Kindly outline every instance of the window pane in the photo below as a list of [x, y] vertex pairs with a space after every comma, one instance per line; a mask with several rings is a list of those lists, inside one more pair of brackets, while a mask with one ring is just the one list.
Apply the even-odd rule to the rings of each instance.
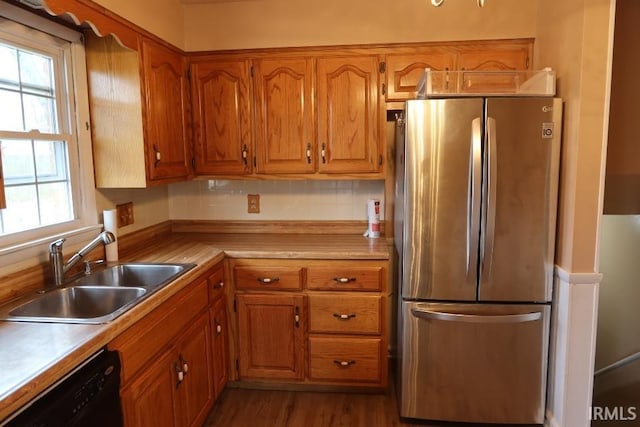
[[59, 141], [35, 141], [34, 145], [37, 175], [39, 182], [48, 181], [53, 181], [68, 180], [68, 168], [66, 154], [66, 143]]
[[41, 225], [47, 225], [67, 221], [73, 219], [72, 211], [73, 213], [71, 196], [69, 186], [67, 182], [60, 182], [56, 183], [41, 184], [38, 186], [41, 210]]
[[2, 210], [3, 224], [3, 232], [6, 234], [34, 228], [39, 226], [38, 204], [35, 185], [29, 185], [29, 186], [9, 187], [5, 189], [7, 208]]
[[45, 94], [52, 96], [54, 87], [52, 79], [52, 59], [38, 54], [19, 50], [20, 74], [22, 85], [25, 92]]
[[7, 186], [23, 183], [35, 183], [35, 178], [33, 146], [31, 140], [1, 140], [0, 145], [2, 152], [2, 165], [4, 174], [5, 184]]
[[22, 110], [20, 94], [18, 93], [0, 89], [0, 129], [11, 131], [21, 131], [24, 129], [22, 117]]
[[36, 129], [44, 133], [53, 133], [57, 132], [54, 101], [53, 99], [34, 95], [23, 94], [25, 125], [24, 130], [28, 131]]
[[3, 64], [0, 68], [0, 87], [7, 85], [11, 86], [13, 89], [18, 83], [19, 81], [17, 55], [17, 50], [6, 45], [0, 44], [0, 64]]

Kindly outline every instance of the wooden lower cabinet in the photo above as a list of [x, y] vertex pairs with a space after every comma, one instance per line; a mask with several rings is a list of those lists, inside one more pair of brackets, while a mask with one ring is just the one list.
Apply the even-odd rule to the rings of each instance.
[[175, 345], [165, 352], [122, 391], [122, 403], [126, 426], [160, 426], [164, 425], [183, 426], [191, 426], [200, 425], [205, 418], [213, 400], [213, 389], [210, 358], [210, 332], [208, 315], [205, 311], [177, 341]]
[[[237, 351], [238, 379], [246, 383], [259, 382], [286, 383], [338, 387], [362, 387], [383, 389], [387, 386], [389, 333], [388, 314], [390, 295], [387, 284], [389, 268], [388, 260], [322, 260], [230, 259], [234, 283], [237, 320]], [[255, 278], [266, 277], [272, 278], [267, 288]]]
[[222, 391], [228, 380], [228, 357], [226, 304], [224, 295], [223, 264], [220, 263], [165, 302], [113, 340], [107, 347], [119, 351], [122, 365], [122, 383], [121, 394], [125, 425], [129, 427], [152, 426], [167, 426], [184, 427], [199, 426], [203, 423], [215, 400]]
[[238, 317], [239, 341], [239, 374], [241, 379], [252, 378], [297, 380], [304, 379], [304, 350], [305, 328], [302, 314], [304, 307], [304, 297], [300, 295], [284, 294], [279, 293], [274, 295], [258, 294], [242, 294], [236, 296]]

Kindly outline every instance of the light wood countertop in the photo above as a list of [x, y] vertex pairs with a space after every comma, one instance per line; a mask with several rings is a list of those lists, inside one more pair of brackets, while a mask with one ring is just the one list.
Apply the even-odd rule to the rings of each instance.
[[208, 270], [227, 256], [241, 258], [357, 259], [390, 259], [388, 243], [383, 239], [370, 239], [354, 235], [213, 234], [201, 233], [174, 233], [170, 237], [151, 241], [143, 248], [119, 260], [125, 262], [192, 263], [197, 266], [108, 324], [96, 325], [14, 322], [0, 321], [0, 360], [5, 371], [0, 378], [0, 422], [61, 378], [84, 360], [106, 345], [114, 338]]

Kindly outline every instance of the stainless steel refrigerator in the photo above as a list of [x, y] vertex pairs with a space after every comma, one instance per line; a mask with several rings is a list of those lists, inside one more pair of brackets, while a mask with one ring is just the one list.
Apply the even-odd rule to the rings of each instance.
[[477, 98], [412, 100], [407, 102], [403, 122], [398, 127], [396, 166], [395, 242], [399, 259], [398, 384], [400, 413], [402, 417], [463, 422], [518, 424], [536, 424], [544, 421], [550, 314], [554, 257], [562, 104], [558, 98]]

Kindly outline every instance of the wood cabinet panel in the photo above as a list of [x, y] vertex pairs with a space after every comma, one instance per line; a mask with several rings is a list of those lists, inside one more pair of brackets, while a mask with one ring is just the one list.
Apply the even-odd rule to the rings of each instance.
[[252, 102], [250, 83], [250, 62], [245, 60], [238, 61], [211, 61], [191, 64], [194, 126], [195, 130], [195, 169], [197, 174], [225, 174], [242, 175], [251, 173], [252, 139], [252, 124], [251, 120]]
[[265, 290], [301, 290], [303, 281], [303, 270], [301, 267], [289, 266], [278, 266], [274, 267], [264, 266], [241, 266], [237, 265], [233, 267], [236, 289], [242, 289]]
[[303, 312], [304, 306], [304, 297], [300, 295], [280, 294], [269, 295], [259, 294], [240, 294], [236, 296], [238, 313], [239, 347], [239, 374], [241, 379], [248, 378], [262, 378], [298, 380], [304, 378], [304, 347], [305, 329]]
[[309, 374], [310, 378], [318, 380], [345, 381], [372, 382], [380, 382], [382, 378], [382, 357], [381, 352], [382, 342], [381, 338], [352, 338], [318, 337], [309, 337]]
[[257, 173], [312, 173], [315, 169], [315, 162], [313, 158], [315, 151], [313, 109], [313, 61], [309, 58], [288, 59], [284, 58], [271, 58], [254, 60], [254, 74], [256, 117], [256, 143]]
[[125, 427], [152, 427], [172, 425], [178, 420], [177, 412], [174, 403], [174, 394], [177, 389], [177, 378], [171, 370], [172, 354], [167, 352], [161, 357], [152, 362], [145, 370], [144, 374], [139, 377], [121, 392], [122, 405], [124, 418]]
[[366, 291], [382, 291], [383, 279], [383, 268], [380, 266], [362, 266], [358, 263], [350, 262], [352, 263], [334, 263], [327, 265], [313, 266], [309, 266], [307, 270], [307, 279], [306, 288], [314, 290], [336, 290], [355, 291], [359, 290]]
[[318, 170], [324, 173], [358, 173], [377, 172], [379, 168], [379, 142], [378, 138], [379, 116], [378, 99], [379, 73], [377, 56], [369, 55], [347, 57], [335, 57], [317, 58], [317, 100], [318, 122], [318, 143], [320, 151]]
[[[445, 71], [455, 69], [456, 55], [454, 50], [445, 48], [436, 47], [432, 48], [420, 49], [413, 53], [401, 54], [389, 54], [385, 56], [386, 70], [386, 101], [401, 101], [416, 98], [416, 88], [423, 75], [426, 68], [436, 71]], [[433, 86], [442, 87], [448, 83], [435, 80]]]
[[382, 333], [381, 304], [381, 297], [376, 295], [354, 295], [332, 294], [314, 294], [309, 296], [309, 331], [323, 333], [378, 334]]
[[213, 402], [214, 390], [212, 379], [211, 345], [210, 340], [211, 334], [208, 313], [205, 312], [194, 322], [188, 330], [183, 333], [175, 346], [174, 360], [182, 364], [184, 378], [177, 386], [176, 400], [179, 409], [178, 414], [181, 420], [176, 424], [182, 426], [192, 426], [201, 425], [207, 415], [208, 410]]
[[228, 380], [229, 361], [228, 346], [228, 327], [225, 300], [223, 296], [214, 301], [211, 308], [210, 313], [212, 340], [212, 359], [214, 391], [214, 399], [217, 399], [222, 392]]
[[206, 281], [202, 280], [186, 293], [180, 295], [170, 299], [168, 303], [157, 308], [113, 340], [107, 347], [120, 351], [122, 364], [122, 380], [124, 384], [138, 372], [145, 367], [148, 361], [172, 340], [182, 328], [186, 327], [193, 318], [208, 306], [208, 301]]
[[186, 178], [189, 174], [189, 166], [190, 154], [188, 150], [190, 139], [188, 132], [187, 114], [188, 108], [188, 88], [186, 76], [186, 61], [180, 53], [171, 50], [148, 39], [142, 39], [141, 47], [145, 102], [145, 135], [148, 175], [150, 180], [158, 180], [172, 178]]

